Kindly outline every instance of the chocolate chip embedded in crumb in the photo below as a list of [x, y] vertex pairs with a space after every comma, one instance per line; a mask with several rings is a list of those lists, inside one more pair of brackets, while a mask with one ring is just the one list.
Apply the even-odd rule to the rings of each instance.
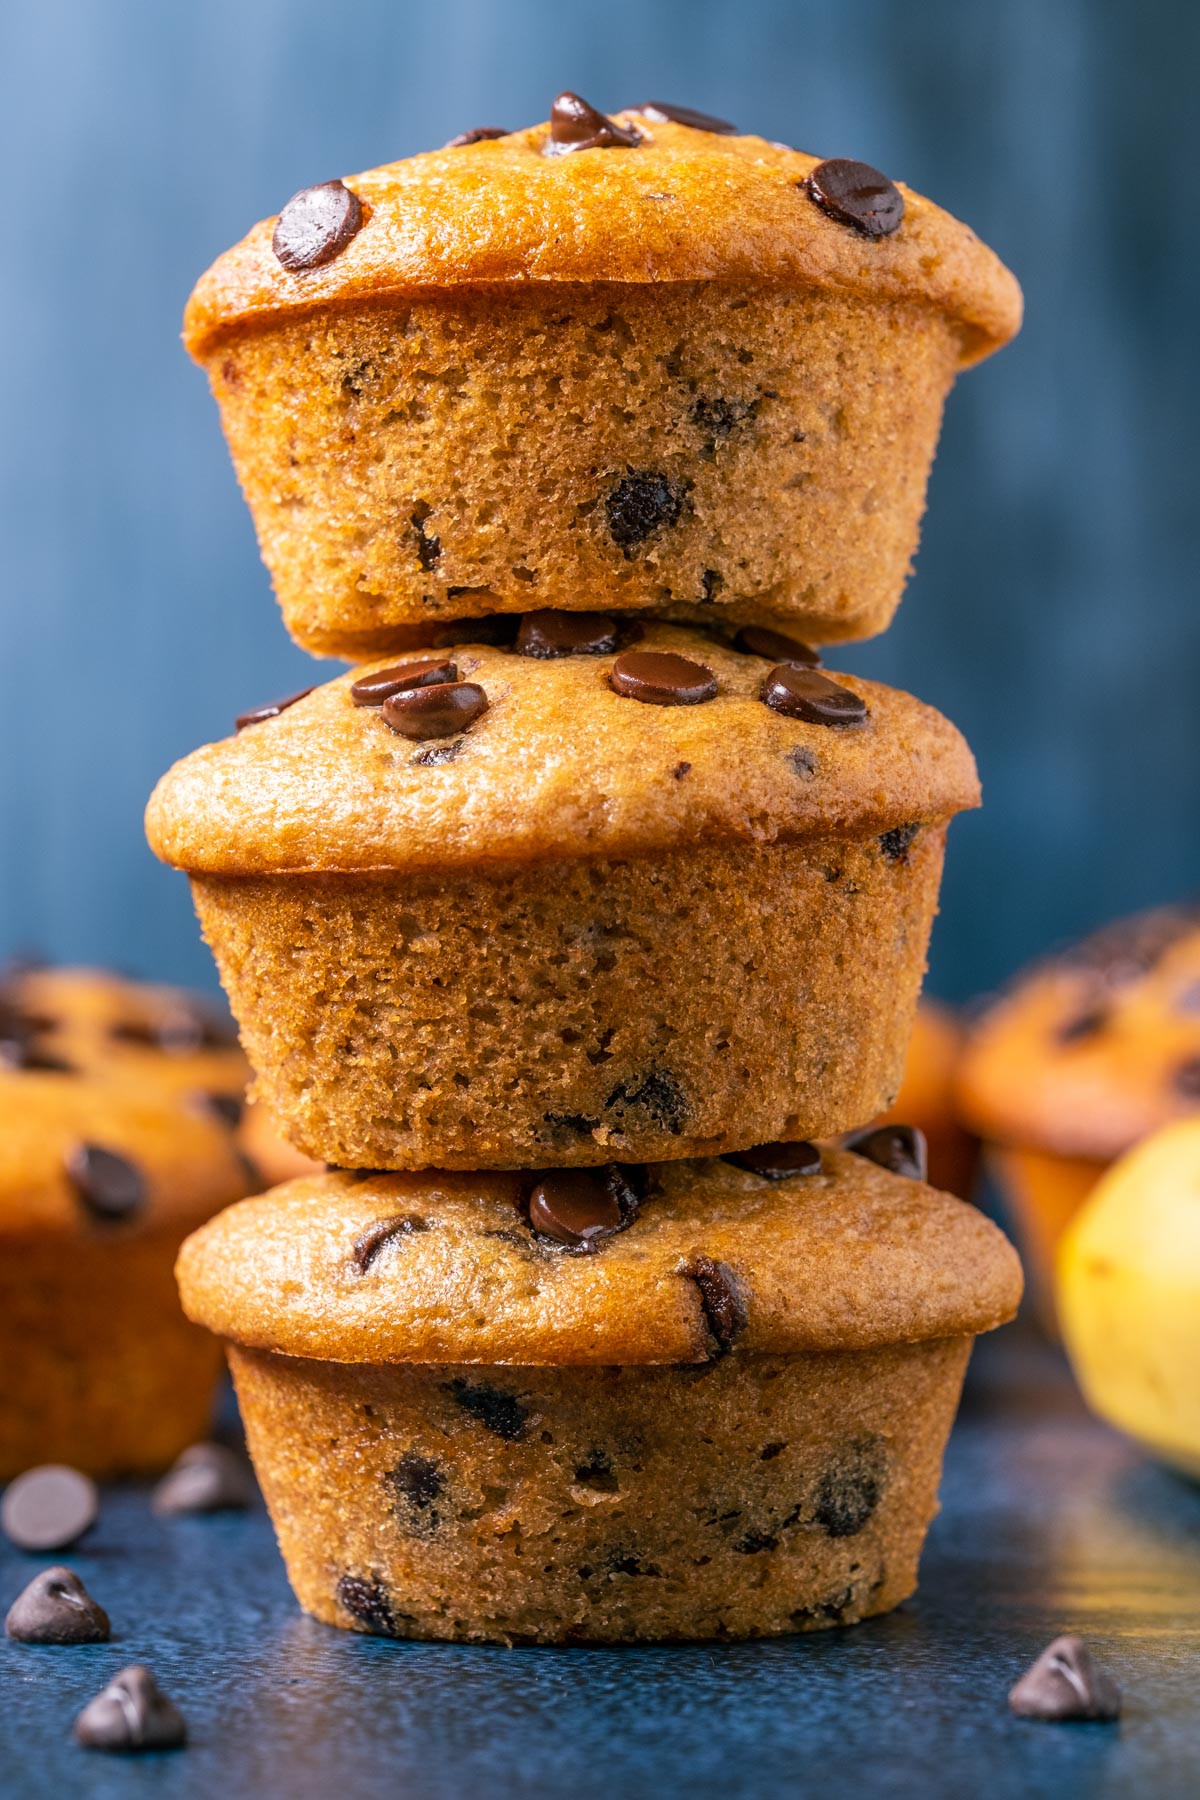
[[339, 1605], [370, 1632], [385, 1636], [400, 1636], [398, 1621], [387, 1590], [378, 1578], [343, 1575], [336, 1584], [335, 1597]]
[[822, 659], [819, 651], [801, 640], [795, 639], [782, 632], [766, 627], [751, 625], [740, 628], [734, 639], [734, 648], [744, 654], [754, 655], [777, 664], [800, 667], [819, 667]]
[[75, 1721], [75, 1736], [83, 1747], [116, 1752], [133, 1752], [177, 1748], [185, 1744], [187, 1735], [185, 1720], [175, 1703], [161, 1691], [151, 1671], [143, 1665], [132, 1665], [122, 1670], [82, 1711]]
[[674, 780], [681, 780], [685, 778], [692, 768], [692, 764], [687, 761], [681, 761], [675, 765], [672, 772]]
[[414, 1451], [403, 1454], [398, 1462], [383, 1478], [385, 1486], [394, 1499], [396, 1508], [404, 1523], [418, 1535], [432, 1535], [440, 1525], [440, 1516], [435, 1503], [444, 1491], [445, 1481], [438, 1464]]
[[715, 698], [718, 690], [717, 678], [707, 666], [670, 652], [634, 651], [625, 653], [617, 658], [610, 673], [610, 686], [619, 695], [654, 705], [696, 705]]
[[907, 852], [921, 830], [921, 821], [916, 821], [894, 827], [881, 834], [878, 841], [884, 857], [891, 862], [907, 861]]
[[635, 147], [642, 141], [641, 134], [634, 129], [621, 126], [573, 92], [563, 91], [554, 101], [551, 109], [549, 134], [542, 147], [544, 154], [553, 155], [596, 148]]
[[429, 573], [435, 570], [440, 560], [442, 549], [440, 537], [425, 531], [426, 521], [432, 516], [433, 508], [424, 502], [419, 502], [411, 516], [410, 522], [416, 536], [416, 543], [418, 563], [423, 572]]
[[721, 135], [735, 135], [739, 132], [737, 126], [722, 119], [688, 107], [655, 100], [633, 109], [652, 122], [673, 122], [693, 129]]
[[862, 726], [868, 718], [868, 710], [862, 698], [813, 669], [781, 665], [773, 669], [764, 682], [760, 696], [764, 704], [783, 715], [810, 723], [842, 728]]
[[878, 1506], [885, 1485], [886, 1467], [882, 1446], [877, 1439], [869, 1438], [853, 1443], [821, 1478], [818, 1486], [813, 1516], [814, 1522], [832, 1538], [856, 1536], [869, 1521]]
[[631, 1225], [638, 1206], [638, 1182], [621, 1165], [611, 1164], [599, 1169], [557, 1170], [542, 1175], [529, 1192], [526, 1209], [531, 1229], [540, 1237], [577, 1254], [597, 1253], [606, 1241]]
[[313, 691], [312, 687], [307, 687], [292, 694], [266, 703], [258, 707], [238, 715], [235, 721], [235, 730], [239, 732], [248, 727], [277, 717], [289, 708], [305, 698]]
[[687, 1122], [689, 1110], [687, 1097], [676, 1078], [666, 1069], [651, 1069], [637, 1082], [621, 1081], [611, 1090], [604, 1103], [605, 1111], [615, 1111], [621, 1119], [629, 1109], [642, 1113], [654, 1124], [678, 1136]]
[[836, 222], [849, 226], [868, 238], [878, 239], [895, 232], [901, 225], [905, 210], [904, 198], [894, 183], [870, 165], [851, 159], [838, 158], [825, 161], [817, 165], [800, 185], [817, 206]]
[[[510, 647], [515, 641], [520, 619], [520, 614], [490, 613], [464, 619], [449, 620], [433, 628], [429, 639], [436, 649], [467, 644], [480, 644], [499, 647]], [[480, 590], [450, 589], [451, 596]]]
[[205, 1441], [186, 1447], [153, 1491], [151, 1502], [153, 1512], [165, 1516], [214, 1513], [219, 1511], [244, 1510], [252, 1505], [257, 1490], [249, 1468], [237, 1453], [223, 1444]]
[[611, 653], [617, 649], [618, 629], [614, 616], [600, 612], [559, 612], [546, 609], [527, 613], [522, 617], [516, 640], [517, 653], [527, 658], [554, 659], [576, 654], [598, 655]]
[[46, 1464], [23, 1471], [6, 1486], [0, 1506], [0, 1528], [17, 1548], [33, 1551], [52, 1551], [64, 1549], [78, 1541], [95, 1523], [100, 1506], [96, 1484], [82, 1472], [63, 1464]]
[[799, 1140], [792, 1142], [774, 1142], [727, 1155], [722, 1159], [762, 1178], [772, 1182], [821, 1173], [821, 1156], [818, 1147], [811, 1142]]
[[338, 179], [299, 191], [288, 201], [278, 218], [272, 237], [272, 248], [277, 259], [289, 272], [298, 273], [327, 263], [340, 254], [362, 227], [363, 211], [357, 195]]
[[466, 130], [458, 134], [446, 143], [443, 148], [447, 149], [461, 147], [478, 142], [501, 138], [511, 134], [505, 128], [489, 127], [478, 127]]
[[383, 1249], [393, 1241], [430, 1230], [429, 1221], [419, 1216], [397, 1214], [376, 1221], [359, 1234], [352, 1246], [352, 1259], [363, 1274], [371, 1267]]
[[98, 1219], [113, 1222], [130, 1219], [143, 1209], [148, 1199], [148, 1184], [142, 1172], [129, 1158], [94, 1143], [82, 1142], [73, 1148], [64, 1159], [66, 1174], [83, 1204]]
[[529, 1417], [528, 1409], [513, 1395], [486, 1383], [478, 1383], [456, 1378], [449, 1385], [448, 1391], [458, 1406], [484, 1427], [506, 1441], [516, 1441], [523, 1436]]
[[5, 1620], [6, 1634], [15, 1641], [31, 1644], [54, 1645], [107, 1642], [111, 1635], [110, 1621], [105, 1611], [91, 1598], [79, 1577], [69, 1567], [53, 1566], [42, 1571], [32, 1579], [12, 1603]]
[[394, 694], [428, 686], [457, 682], [459, 678], [457, 665], [449, 658], [416, 660], [392, 666], [359, 677], [350, 687], [351, 698], [355, 707], [375, 707]]
[[862, 1157], [895, 1174], [923, 1182], [928, 1177], [928, 1153], [925, 1135], [919, 1128], [904, 1124], [886, 1124], [849, 1135], [843, 1139], [842, 1148]]
[[1084, 1639], [1072, 1634], [1056, 1638], [1010, 1690], [1009, 1707], [1016, 1716], [1050, 1722], [1078, 1720], [1104, 1721], [1119, 1718], [1121, 1710], [1121, 1691], [1109, 1672], [1094, 1660]]
[[483, 688], [473, 682], [446, 682], [392, 694], [382, 704], [382, 719], [392, 731], [412, 741], [447, 738], [464, 731], [488, 710], [488, 698]]
[[654, 471], [630, 469], [614, 486], [605, 498], [605, 511], [609, 532], [615, 543], [628, 554], [657, 530], [677, 523], [684, 509], [685, 490], [665, 475]]
[[700, 1254], [681, 1266], [680, 1272], [697, 1286], [705, 1325], [716, 1347], [714, 1354], [720, 1355], [728, 1351], [747, 1324], [748, 1310], [741, 1284], [734, 1270], [724, 1262]]

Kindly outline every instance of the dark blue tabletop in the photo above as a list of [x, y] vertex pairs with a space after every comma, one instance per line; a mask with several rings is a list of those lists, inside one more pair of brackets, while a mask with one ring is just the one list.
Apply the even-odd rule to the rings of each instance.
[[[1, 1645], [0, 1790], [8, 1800], [37, 1796], [318, 1797], [426, 1796], [449, 1800], [536, 1795], [605, 1800], [684, 1795], [690, 1800], [787, 1795], [1069, 1797], [1137, 1795], [1142, 1800], [1200, 1794], [1200, 1491], [1146, 1462], [1133, 1447], [1085, 1417], [1058, 1357], [1014, 1331], [981, 1344], [947, 1461], [942, 1513], [931, 1532], [919, 1595], [893, 1616], [846, 1630], [766, 1643], [648, 1649], [511, 1650], [394, 1643], [342, 1634], [305, 1618], [293, 1605], [265, 1514], [159, 1521], [141, 1489], [112, 1490], [88, 1547], [67, 1557], [112, 1616], [116, 1641], [63, 1650]], [[1049, 1638], [1066, 1628], [1085, 1632], [1126, 1688], [1127, 1708], [1119, 1725], [1048, 1726], [1014, 1720], [1005, 1708], [1008, 1685]], [[134, 1759], [83, 1752], [71, 1740], [73, 1714], [123, 1663], [146, 1660], [185, 1711], [193, 1738], [187, 1750]], [[7, 1547], [0, 1551], [0, 1599], [5, 1604], [42, 1563]]]

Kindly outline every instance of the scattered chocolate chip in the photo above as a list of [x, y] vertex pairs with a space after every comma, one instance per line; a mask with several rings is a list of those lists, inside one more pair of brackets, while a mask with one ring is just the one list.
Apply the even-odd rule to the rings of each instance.
[[714, 1354], [720, 1355], [728, 1351], [747, 1324], [748, 1312], [741, 1284], [734, 1270], [724, 1262], [700, 1254], [681, 1267], [680, 1272], [697, 1286], [704, 1321], [716, 1348]]
[[515, 1396], [485, 1383], [475, 1383], [457, 1377], [449, 1385], [448, 1390], [457, 1404], [474, 1419], [496, 1435], [508, 1441], [516, 1441], [522, 1437], [529, 1418], [528, 1410]]
[[386, 1636], [399, 1636], [399, 1624], [387, 1590], [376, 1577], [366, 1578], [344, 1574], [338, 1581], [335, 1592], [338, 1603], [355, 1619], [373, 1633]]
[[713, 699], [719, 690], [716, 678], [707, 666], [670, 652], [634, 651], [625, 653], [617, 658], [610, 673], [610, 685], [616, 693], [648, 704], [663, 705], [694, 705]]
[[516, 653], [528, 657], [542, 659], [560, 658], [574, 654], [598, 655], [612, 653], [617, 647], [618, 629], [616, 620], [610, 615], [600, 612], [559, 612], [547, 609], [523, 614], [516, 640]]
[[818, 1486], [813, 1518], [815, 1523], [831, 1537], [840, 1538], [854, 1536], [864, 1528], [877, 1508], [885, 1483], [885, 1466], [881, 1444], [875, 1439], [865, 1439], [851, 1445], [841, 1459], [822, 1476]]
[[197, 1093], [193, 1098], [196, 1105], [230, 1129], [236, 1129], [241, 1123], [245, 1109], [245, 1099], [242, 1094], [222, 1091], [208, 1091]]
[[646, 1114], [653, 1123], [677, 1135], [687, 1122], [689, 1109], [686, 1095], [674, 1076], [667, 1070], [652, 1069], [635, 1085], [629, 1082], [620, 1082], [611, 1091], [604, 1102], [605, 1110], [615, 1110], [620, 1114], [631, 1108]]
[[599, 1169], [558, 1170], [542, 1174], [528, 1195], [527, 1210], [530, 1227], [537, 1235], [578, 1254], [596, 1253], [608, 1239], [627, 1228], [637, 1214], [638, 1190], [621, 1165], [611, 1164]]
[[80, 1712], [75, 1723], [75, 1737], [85, 1747], [116, 1752], [131, 1752], [177, 1748], [186, 1743], [186, 1724], [176, 1704], [160, 1690], [151, 1671], [142, 1665], [132, 1665], [124, 1669]]
[[1177, 1092], [1188, 1100], [1200, 1100], [1200, 1058], [1191, 1058], [1180, 1064], [1174, 1072], [1173, 1084]]
[[760, 697], [768, 707], [784, 715], [811, 723], [841, 728], [862, 726], [868, 716], [868, 709], [861, 698], [814, 669], [780, 665], [771, 670], [763, 685]]
[[392, 694], [382, 703], [382, 718], [391, 730], [411, 741], [446, 738], [464, 731], [488, 709], [488, 700], [483, 688], [474, 682], [446, 682]]
[[397, 1214], [374, 1222], [355, 1238], [352, 1248], [352, 1257], [359, 1270], [365, 1273], [373, 1264], [386, 1245], [398, 1239], [430, 1230], [429, 1221], [419, 1216]]
[[690, 771], [693, 765], [688, 761], [681, 761], [675, 765], [672, 772], [674, 780], [682, 780]]
[[152, 1492], [152, 1510], [159, 1515], [205, 1514], [229, 1510], [244, 1510], [253, 1503], [256, 1490], [250, 1471], [240, 1456], [222, 1443], [200, 1442], [185, 1449]]
[[878, 841], [884, 857], [891, 862], [906, 861], [908, 851], [921, 829], [921, 821], [915, 821], [892, 828], [881, 834]]
[[820, 651], [784, 633], [767, 627], [750, 625], [740, 628], [734, 639], [734, 648], [743, 653], [760, 657], [779, 665], [801, 667], [819, 667], [821, 663]]
[[6, 1486], [0, 1505], [0, 1526], [10, 1541], [20, 1549], [40, 1552], [65, 1549], [77, 1542], [95, 1523], [100, 1506], [96, 1484], [80, 1471], [63, 1464], [45, 1464], [23, 1471]]
[[[464, 644], [480, 644], [498, 647], [510, 647], [515, 641], [521, 615], [510, 613], [480, 614], [472, 618], [446, 621], [432, 629], [430, 641], [435, 648], [453, 647]], [[450, 594], [472, 591], [451, 589]]]
[[447, 149], [466, 146], [477, 142], [496, 139], [510, 135], [506, 128], [490, 127], [477, 127], [463, 131], [447, 142], [443, 147]]
[[296, 273], [325, 264], [340, 254], [362, 227], [363, 211], [358, 197], [339, 180], [332, 180], [300, 191], [289, 200], [279, 215], [272, 237], [272, 248], [277, 259], [289, 272]]
[[1070, 1016], [1057, 1026], [1054, 1035], [1057, 1043], [1066, 1046], [1092, 1038], [1103, 1030], [1108, 1022], [1109, 1016], [1108, 1009], [1101, 1005], [1092, 1005]]
[[925, 1135], [919, 1128], [904, 1124], [887, 1124], [852, 1134], [843, 1139], [842, 1148], [865, 1158], [892, 1173], [925, 1182], [928, 1174], [928, 1155]]
[[723, 1160], [747, 1170], [765, 1180], [773, 1182], [819, 1173], [821, 1169], [821, 1156], [817, 1145], [807, 1141], [769, 1143], [740, 1152], [727, 1154]]
[[432, 1535], [440, 1525], [440, 1516], [435, 1504], [444, 1490], [444, 1479], [438, 1464], [411, 1450], [405, 1453], [394, 1467], [384, 1477], [384, 1484], [392, 1495], [405, 1522], [420, 1535]]
[[550, 132], [543, 146], [544, 154], [559, 154], [602, 147], [634, 147], [641, 142], [641, 134], [632, 128], [623, 127], [572, 92], [564, 91], [554, 100], [550, 115]]
[[644, 117], [655, 122], [674, 122], [697, 130], [724, 135], [737, 135], [738, 128], [730, 122], [691, 108], [655, 100], [647, 102], [634, 109]]
[[684, 509], [685, 491], [664, 474], [653, 471], [631, 469], [615, 485], [605, 498], [605, 512], [610, 534], [616, 544], [628, 553], [661, 527], [676, 525]]
[[452, 660], [440, 658], [415, 661], [391, 666], [360, 677], [351, 685], [350, 694], [355, 707], [380, 707], [386, 699], [395, 694], [429, 686], [458, 682], [458, 667]]
[[435, 570], [440, 560], [442, 549], [440, 537], [425, 531], [426, 521], [433, 515], [433, 508], [424, 502], [420, 502], [411, 516], [410, 522], [416, 535], [418, 563], [423, 572], [429, 573]]
[[70, 1568], [55, 1566], [41, 1571], [20, 1593], [9, 1608], [5, 1622], [7, 1637], [23, 1643], [53, 1645], [107, 1642], [111, 1635], [110, 1621], [104, 1610], [91, 1598], [79, 1577]]
[[818, 207], [837, 222], [851, 227], [863, 235], [876, 240], [898, 230], [904, 217], [905, 203], [899, 189], [885, 176], [868, 164], [850, 159], [837, 158], [825, 161], [815, 167], [801, 185]]
[[1076, 1635], [1065, 1635], [1054, 1640], [1015, 1684], [1009, 1693], [1009, 1707], [1020, 1717], [1052, 1722], [1078, 1720], [1114, 1720], [1121, 1715], [1121, 1694], [1118, 1685], [1103, 1666], [1095, 1662], [1085, 1641]]
[[126, 1157], [94, 1143], [82, 1142], [73, 1148], [65, 1158], [66, 1173], [82, 1202], [94, 1216], [106, 1221], [128, 1220], [143, 1209], [148, 1199], [148, 1184], [141, 1170]]
[[308, 687], [282, 698], [267, 703], [237, 716], [234, 729], [238, 732], [250, 726], [275, 718], [311, 693], [313, 689]]

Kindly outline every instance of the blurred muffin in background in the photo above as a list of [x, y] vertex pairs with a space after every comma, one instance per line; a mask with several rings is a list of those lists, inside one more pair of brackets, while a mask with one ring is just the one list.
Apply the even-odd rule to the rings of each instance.
[[956, 1093], [957, 1078], [966, 1032], [951, 1009], [938, 1002], [922, 997], [908, 1049], [901, 1086], [893, 1106], [875, 1122], [901, 1122], [918, 1127], [925, 1135], [928, 1149], [930, 1186], [969, 1199], [978, 1173], [979, 1142], [959, 1116]]
[[982, 1136], [1011, 1207], [1043, 1321], [1053, 1327], [1053, 1266], [1062, 1234], [1110, 1162], [1157, 1128], [1200, 1112], [1200, 904], [1159, 908], [1116, 923], [1023, 974], [981, 1017], [970, 1035], [961, 1068], [958, 1093], [963, 1116]]

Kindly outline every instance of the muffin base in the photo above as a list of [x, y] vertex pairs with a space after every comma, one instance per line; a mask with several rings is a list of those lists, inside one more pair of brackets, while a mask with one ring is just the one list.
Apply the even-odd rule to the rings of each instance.
[[307, 1155], [342, 1167], [475, 1169], [581, 1165], [704, 1156], [782, 1138], [816, 1137], [857, 1126], [888, 1106], [899, 1084], [940, 883], [945, 828], [927, 827], [897, 860], [876, 839], [765, 846], [710, 846], [650, 856], [463, 872], [192, 879], [196, 906], [265, 1100], [288, 1139]]
[[752, 1637], [846, 1625], [891, 1609], [912, 1592], [972, 1339], [958, 1338], [865, 1351], [788, 1356], [733, 1355], [691, 1367], [575, 1368], [332, 1364], [232, 1346], [229, 1354], [252, 1456], [295, 1593], [304, 1609], [331, 1625], [389, 1636], [507, 1643], [570, 1643]]
[[577, 285], [566, 283], [429, 292], [223, 332], [205, 358], [231, 451], [291, 635], [313, 652], [362, 657], [425, 641], [431, 622], [535, 608], [656, 608], [670, 615], [784, 620], [821, 642], [868, 636], [887, 627], [910, 569], [944, 402], [962, 353], [959, 327], [935, 309], [812, 290], [705, 282]]

